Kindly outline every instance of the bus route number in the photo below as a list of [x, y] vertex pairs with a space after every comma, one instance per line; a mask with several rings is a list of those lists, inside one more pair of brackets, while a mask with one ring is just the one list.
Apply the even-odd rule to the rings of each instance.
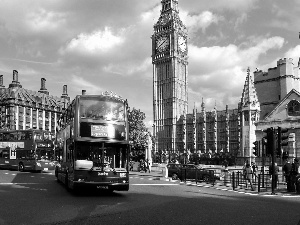
[[102, 126], [92, 125], [91, 128], [91, 136], [96, 137], [108, 137], [108, 133], [107, 128], [106, 126]]

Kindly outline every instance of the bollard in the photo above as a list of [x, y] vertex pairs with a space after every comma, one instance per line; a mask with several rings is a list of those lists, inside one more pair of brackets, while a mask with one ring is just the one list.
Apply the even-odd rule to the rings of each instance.
[[233, 190], [235, 190], [235, 173], [233, 170], [231, 177]]
[[260, 192], [260, 186], [261, 174], [258, 174], [258, 192]]

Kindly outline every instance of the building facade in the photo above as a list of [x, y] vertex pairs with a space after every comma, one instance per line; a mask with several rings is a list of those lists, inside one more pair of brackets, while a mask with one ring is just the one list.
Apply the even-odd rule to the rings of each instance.
[[46, 79], [41, 77], [41, 88], [37, 91], [28, 90], [23, 88], [18, 79], [18, 71], [14, 70], [13, 73], [13, 79], [7, 88], [3, 84], [3, 75], [0, 75], [0, 129], [16, 130], [37, 129], [47, 130], [56, 133], [57, 118], [61, 115], [62, 111], [67, 107], [70, 101], [67, 92], [67, 85], [63, 85], [63, 94], [59, 97], [50, 95], [46, 88]]
[[160, 16], [157, 23], [154, 26], [154, 32], [152, 36], [152, 53], [153, 75], [153, 101], [154, 123], [154, 131], [155, 137], [154, 148], [163, 150], [168, 152], [172, 150], [186, 149], [186, 139], [183, 125], [185, 122], [188, 104], [187, 87], [188, 64], [187, 59], [187, 30], [185, 26], [179, 18], [178, 4], [178, 0], [162, 0], [161, 3], [162, 7]]
[[175, 155], [195, 153], [199, 155], [206, 153], [212, 154], [223, 152], [236, 156], [238, 164], [242, 164], [246, 161], [250, 162], [254, 161], [261, 162], [263, 157], [253, 155], [254, 141], [261, 141], [266, 129], [272, 127], [276, 130], [279, 126], [283, 128], [288, 128], [291, 137], [289, 146], [281, 150], [289, 152], [290, 157], [300, 157], [300, 151], [300, 101], [300, 58], [296, 66], [292, 59], [285, 58], [278, 60], [277, 67], [271, 68], [266, 72], [257, 69], [252, 73], [248, 68], [241, 99], [236, 108], [232, 109], [227, 108], [219, 110], [216, 105], [213, 110], [207, 112], [203, 98], [200, 112], [194, 107], [193, 112], [188, 113], [187, 92], [188, 66], [187, 30], [179, 18], [178, 5], [178, 0], [161, 0], [162, 8], [158, 21], [154, 26], [154, 33], [152, 37], [153, 90], [153, 109], [154, 119], [153, 130], [154, 140], [153, 147], [154, 153], [161, 153], [170, 159]]
[[[254, 72], [254, 83], [257, 91], [258, 101], [260, 102], [261, 108], [260, 118], [256, 124], [255, 136], [257, 141], [261, 141], [265, 134], [265, 130], [272, 127], [276, 133], [279, 127], [288, 129], [289, 139], [288, 146], [281, 147], [281, 153], [285, 152], [290, 159], [300, 157], [300, 57], [298, 63], [294, 63], [292, 58], [284, 58], [277, 61], [277, 66], [273, 68], [269, 68], [267, 72], [265, 72], [258, 70]], [[262, 158], [257, 156], [254, 160], [261, 162]], [[282, 157], [276, 159], [280, 163], [282, 163]]]

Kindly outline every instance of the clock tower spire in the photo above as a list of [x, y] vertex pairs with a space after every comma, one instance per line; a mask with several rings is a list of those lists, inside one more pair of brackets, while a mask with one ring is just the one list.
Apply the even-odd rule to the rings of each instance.
[[161, 0], [161, 13], [157, 23], [154, 24], [154, 32], [152, 36], [152, 53], [153, 75], [153, 102], [154, 126], [153, 134], [155, 137], [155, 151], [168, 151], [169, 154], [175, 151], [183, 151], [185, 147], [185, 138], [184, 119], [186, 115], [188, 106], [187, 88], [188, 62], [187, 35], [187, 29], [180, 19], [178, 7], [178, 0]]

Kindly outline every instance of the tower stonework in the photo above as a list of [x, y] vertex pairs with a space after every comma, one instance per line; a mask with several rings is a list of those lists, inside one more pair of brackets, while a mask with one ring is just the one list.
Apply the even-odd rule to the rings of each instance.
[[186, 146], [185, 122], [188, 104], [187, 89], [188, 62], [187, 35], [187, 30], [185, 26], [179, 18], [178, 4], [178, 0], [161, 0], [162, 7], [160, 16], [157, 22], [154, 26], [154, 32], [152, 36], [152, 53], [153, 75], [153, 104], [154, 122], [153, 133], [155, 137], [154, 147], [155, 151], [167, 151], [169, 154], [175, 151], [183, 151]]
[[247, 75], [242, 95], [241, 102], [241, 117], [242, 127], [241, 125], [242, 131], [242, 139], [240, 156], [249, 161], [247, 162], [254, 161], [253, 148], [253, 142], [256, 141], [256, 133], [255, 135], [256, 128], [256, 124], [259, 120], [260, 114], [260, 103], [259, 103], [256, 90], [254, 86], [254, 77], [250, 74], [250, 70], [248, 67]]

